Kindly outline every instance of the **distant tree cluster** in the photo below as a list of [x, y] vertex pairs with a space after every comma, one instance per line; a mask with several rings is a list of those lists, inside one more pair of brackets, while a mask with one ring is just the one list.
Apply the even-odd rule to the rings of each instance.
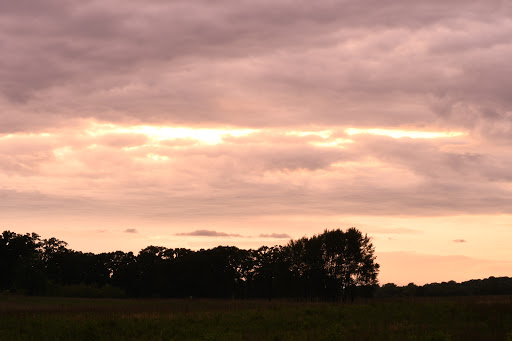
[[459, 283], [452, 281], [447, 282], [426, 284], [422, 286], [418, 286], [413, 283], [403, 286], [398, 286], [392, 283], [385, 284], [376, 291], [376, 296], [385, 298], [390, 297], [429, 297], [452, 296], [490, 295], [512, 295], [512, 278], [506, 277], [490, 277], [485, 279], [475, 279]]
[[42, 239], [35, 233], [21, 235], [5, 230], [0, 237], [0, 290], [36, 295], [103, 296], [164, 297], [258, 298], [285, 298], [344, 300], [362, 295], [369, 296], [377, 284], [378, 265], [375, 261], [374, 248], [368, 237], [355, 228], [344, 231], [337, 229], [307, 238], [289, 241], [288, 245], [246, 250], [235, 247], [221, 246], [197, 251], [181, 248], [174, 249], [158, 246], [148, 246], [137, 254], [120, 251], [96, 254], [79, 252], [69, 249], [66, 242], [54, 238]]

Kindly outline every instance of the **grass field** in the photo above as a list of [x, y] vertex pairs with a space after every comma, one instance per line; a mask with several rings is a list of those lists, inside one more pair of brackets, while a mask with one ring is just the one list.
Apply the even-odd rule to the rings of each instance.
[[512, 296], [497, 297], [375, 300], [362, 303], [348, 304], [222, 300], [94, 299], [0, 296], [0, 340], [230, 340], [461, 340], [512, 340]]

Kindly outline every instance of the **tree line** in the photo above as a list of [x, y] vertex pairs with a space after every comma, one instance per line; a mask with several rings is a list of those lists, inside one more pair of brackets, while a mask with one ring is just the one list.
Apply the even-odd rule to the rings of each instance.
[[43, 239], [36, 233], [19, 234], [5, 230], [0, 237], [0, 290], [31, 295], [162, 297], [256, 298], [293, 298], [310, 300], [317, 299], [337, 301], [351, 299], [357, 296], [370, 296], [377, 285], [378, 266], [374, 253], [374, 247], [368, 237], [355, 228], [327, 230], [320, 234], [291, 241], [285, 245], [246, 250], [231, 246], [220, 246], [210, 249], [192, 250], [184, 248], [168, 248], [160, 246], [148, 246], [138, 253], [117, 251], [97, 254], [72, 250], [66, 242], [53, 238]]
[[375, 292], [375, 296], [383, 298], [398, 297], [431, 297], [454, 296], [469, 296], [492, 295], [512, 295], [512, 278], [506, 277], [492, 277], [481, 279], [473, 279], [459, 283], [452, 281], [437, 283], [431, 283], [419, 286], [411, 283], [405, 286], [398, 286], [393, 283], [388, 283], [378, 288]]

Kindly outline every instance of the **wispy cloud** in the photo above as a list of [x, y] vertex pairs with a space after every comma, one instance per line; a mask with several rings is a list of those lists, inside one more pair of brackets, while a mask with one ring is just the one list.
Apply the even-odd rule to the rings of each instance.
[[243, 237], [239, 234], [233, 234], [222, 232], [211, 230], [194, 230], [196, 231], [182, 233], [178, 233], [175, 235], [180, 236], [196, 236], [215, 237]]
[[123, 231], [125, 233], [138, 233], [138, 230], [134, 228], [129, 228]]
[[456, 239], [454, 240], [453, 241], [453, 242], [458, 243], [464, 243], [468, 242], [464, 239]]
[[291, 238], [291, 236], [285, 233], [272, 233], [270, 234], [260, 234], [259, 237], [264, 238], [273, 238], [280, 239]]

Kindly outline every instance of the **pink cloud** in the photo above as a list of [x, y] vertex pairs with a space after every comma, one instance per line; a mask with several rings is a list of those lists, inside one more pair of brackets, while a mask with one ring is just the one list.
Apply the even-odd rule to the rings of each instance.
[[241, 235], [239, 234], [234, 234], [209, 230], [194, 230], [196, 231], [182, 233], [178, 233], [175, 235], [180, 236], [195, 236], [214, 237], [241, 237]]
[[273, 233], [269, 234], [260, 234], [259, 237], [266, 238], [286, 239], [291, 239], [291, 236], [285, 233]]
[[[500, 0], [456, 1], [377, 1], [297, 3], [283, 0], [250, 2], [229, 0], [185, 2], [150, 0], [143, 3], [112, 0], [89, 2], [42, 0], [36, 3], [22, 0], [0, 3], [2, 62], [0, 66], [0, 215], [26, 220], [54, 219], [47, 226], [72, 218], [76, 222], [116, 219], [140, 219], [148, 229], [156, 221], [164, 221], [176, 235], [175, 222], [188, 221], [188, 228], [225, 219], [277, 218], [351, 215], [417, 218], [472, 214], [506, 215], [512, 213], [512, 164], [511, 79], [509, 62], [512, 58], [510, 8]], [[208, 145], [193, 137], [156, 137], [129, 130], [134, 126], [160, 126], [219, 129], [253, 129], [249, 135], [223, 137], [220, 143]], [[395, 138], [368, 134], [346, 135], [346, 128], [376, 128], [466, 133], [462, 136], [431, 139]], [[425, 229], [384, 227], [374, 233], [412, 237], [425, 234]], [[283, 228], [276, 222], [277, 235], [296, 235], [292, 225]], [[499, 227], [485, 226], [500, 235]], [[212, 231], [198, 230], [193, 233], [206, 235]], [[218, 234], [235, 235], [230, 229]], [[339, 144], [336, 138], [351, 140]], [[442, 237], [451, 241], [458, 235]]]

